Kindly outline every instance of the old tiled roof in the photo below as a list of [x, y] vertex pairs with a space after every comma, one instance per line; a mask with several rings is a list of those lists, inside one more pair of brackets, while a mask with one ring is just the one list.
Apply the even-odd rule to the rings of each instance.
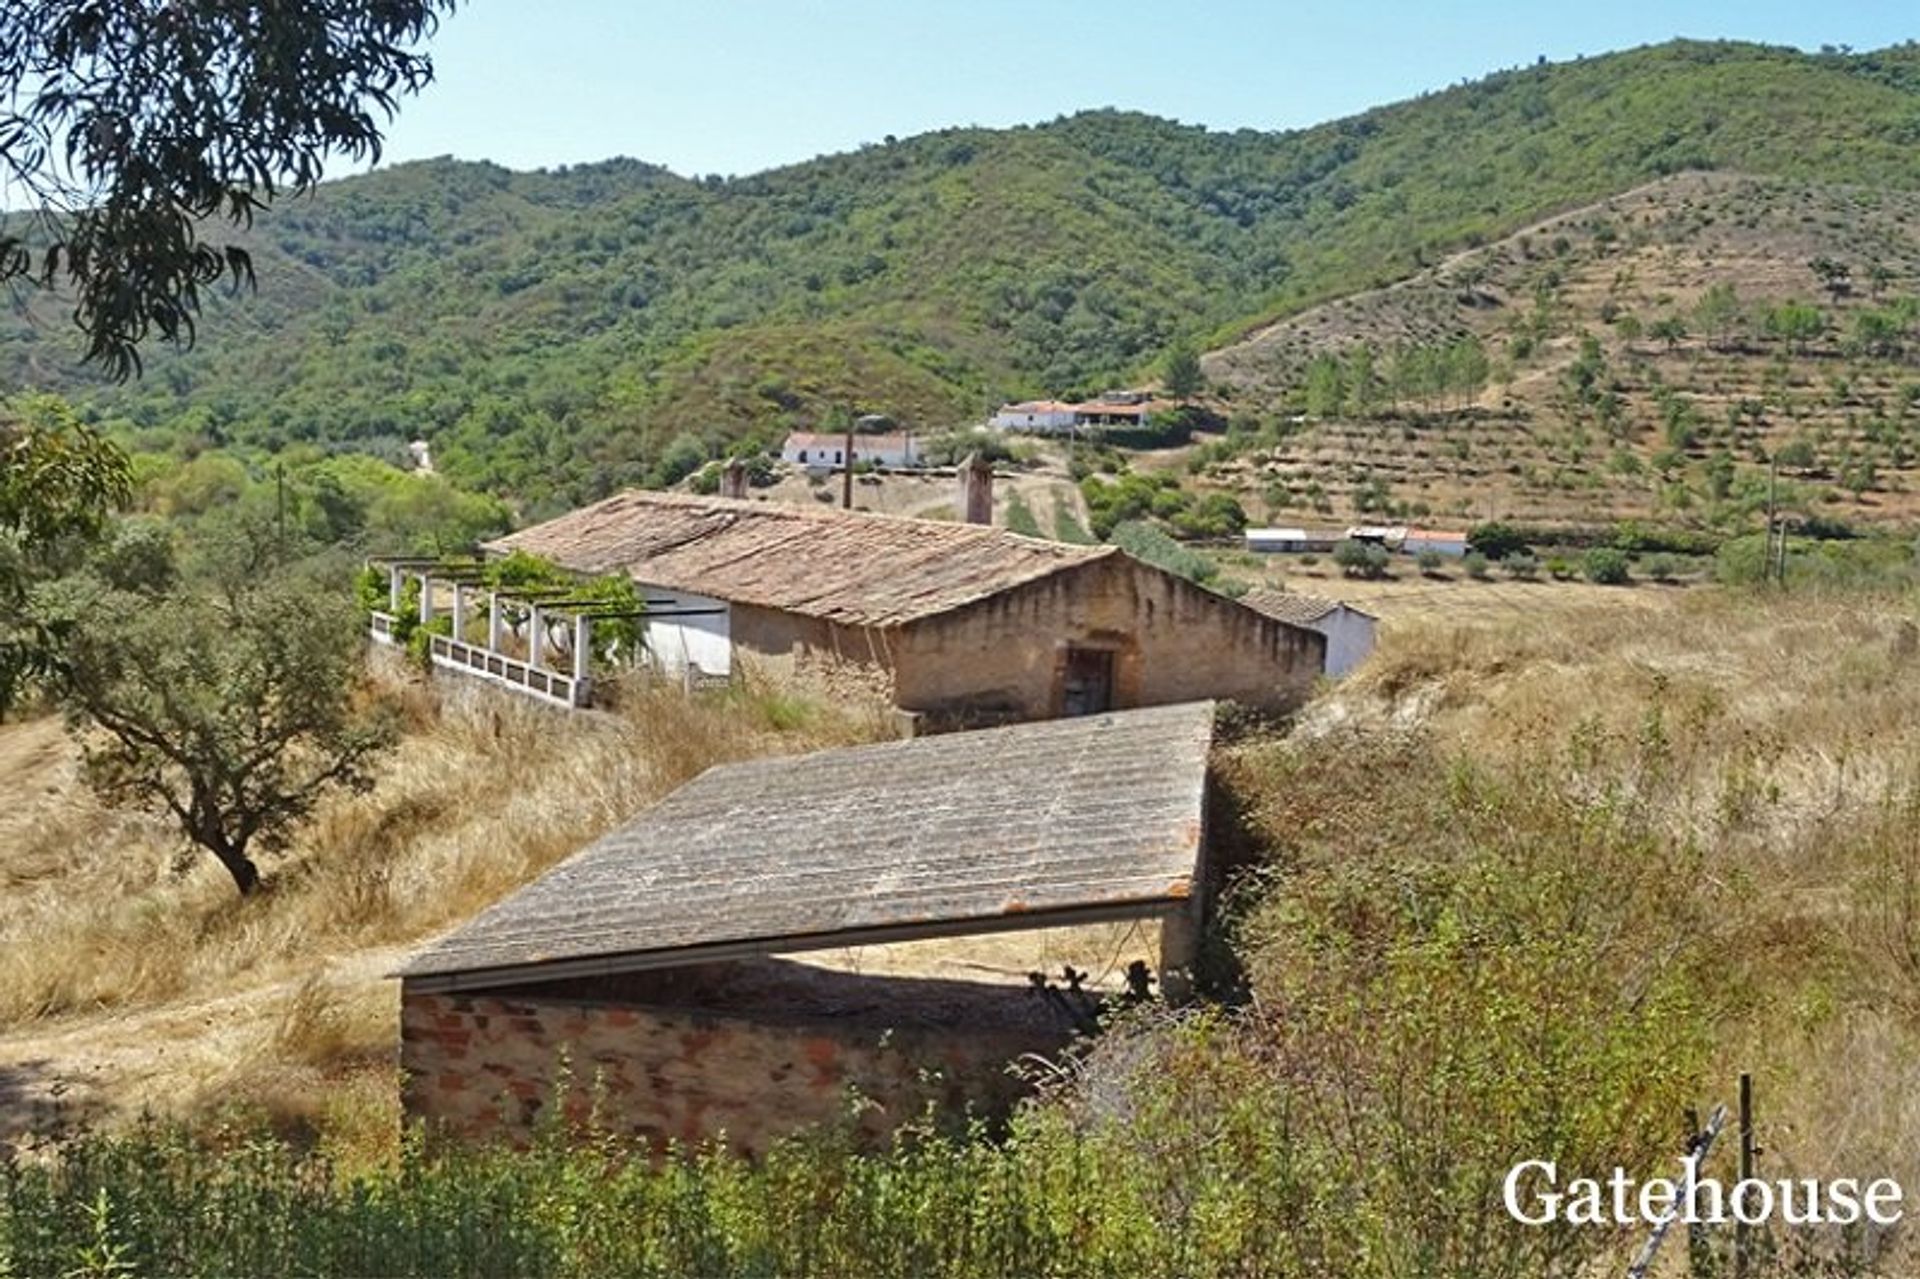
[[955, 609], [1008, 589], [1116, 552], [1114, 548], [1070, 545], [1028, 538], [998, 528], [766, 502], [630, 491], [487, 544], [489, 551], [524, 550], [585, 574], [627, 573], [645, 584], [860, 626], [895, 625]]
[[1307, 626], [1344, 606], [1353, 612], [1368, 616], [1363, 611], [1333, 599], [1266, 588], [1256, 588], [1239, 597], [1242, 604], [1264, 615], [1286, 624], [1297, 626]]
[[716, 767], [416, 956], [401, 973], [431, 986], [500, 984], [921, 937], [1168, 913], [1183, 908], [1195, 892], [1213, 704], [1193, 703], [915, 739]]

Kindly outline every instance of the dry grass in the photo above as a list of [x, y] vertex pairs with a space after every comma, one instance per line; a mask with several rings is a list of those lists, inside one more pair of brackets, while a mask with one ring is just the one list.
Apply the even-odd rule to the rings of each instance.
[[411, 728], [371, 794], [326, 805], [286, 853], [270, 860], [265, 891], [244, 902], [210, 857], [187, 850], [161, 822], [103, 811], [89, 795], [45, 723], [0, 728], [0, 771], [22, 799], [0, 842], [0, 1103], [8, 1069], [45, 1073], [11, 1090], [31, 1098], [89, 1092], [115, 1109], [258, 1101], [277, 1111], [315, 1112], [331, 1081], [391, 1058], [393, 989], [383, 978], [408, 945], [464, 919], [712, 764], [872, 738], [880, 722], [753, 689], [690, 698], [673, 689], [629, 689], [618, 714], [564, 715], [470, 687], [445, 682], [406, 690]]
[[1549, 626], [1503, 614], [1408, 620], [1392, 628], [1376, 659], [1307, 716], [1297, 741], [1414, 732], [1446, 755], [1517, 775], [1544, 773], [1577, 792], [1631, 810], [1690, 858], [1693, 872], [1668, 884], [1672, 908], [1712, 920], [1698, 940], [1717, 971], [1717, 1091], [1701, 1101], [1729, 1100], [1738, 1070], [1755, 1072], [1768, 1174], [1887, 1175], [1920, 1182], [1920, 1082], [1910, 1065], [1920, 1054], [1920, 734], [1920, 669], [1910, 596], [1859, 594], [1764, 596], [1700, 589], [1679, 594], [1669, 609], [1586, 608], [1558, 611]]
[[[1920, 670], [1910, 597], [1862, 594], [1776, 598], [1710, 589], [1643, 593], [1665, 607], [1622, 608], [1620, 592], [1555, 593], [1552, 610], [1492, 608], [1468, 585], [1394, 617], [1372, 662], [1312, 706], [1293, 734], [1296, 749], [1414, 732], [1434, 753], [1509, 772], [1543, 771], [1561, 785], [1629, 807], [1693, 860], [1670, 887], [1676, 915], [1713, 921], [1703, 937], [1724, 984], [1714, 1009], [1715, 1077], [1702, 1103], [1728, 1098], [1736, 1070], [1757, 1073], [1768, 1170], [1920, 1179], [1920, 930]], [[344, 1146], [378, 1150], [395, 1129], [390, 970], [411, 943], [470, 914], [712, 762], [869, 737], [877, 727], [758, 692], [709, 701], [640, 690], [618, 716], [566, 718], [504, 700], [470, 696], [417, 703], [414, 728], [373, 796], [333, 804], [274, 869], [273, 891], [243, 904], [209, 861], [170, 873], [177, 849], [163, 827], [98, 811], [35, 725], [0, 730], [0, 776], [25, 799], [0, 820], [0, 945], [0, 1094], [64, 1095], [111, 1109], [256, 1107]], [[1356, 813], [1395, 803], [1357, 751], [1346, 786]]]

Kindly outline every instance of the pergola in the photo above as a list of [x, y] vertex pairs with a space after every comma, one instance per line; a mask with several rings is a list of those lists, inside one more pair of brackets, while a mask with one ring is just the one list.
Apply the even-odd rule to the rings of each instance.
[[[592, 699], [592, 626], [595, 621], [704, 614], [721, 610], [685, 608], [667, 600], [643, 601], [641, 609], [622, 609], [566, 586], [542, 589], [506, 589], [488, 586], [486, 566], [478, 557], [372, 557], [367, 563], [389, 572], [389, 609], [372, 613], [369, 636], [376, 643], [395, 645], [395, 625], [403, 609], [409, 578], [419, 582], [418, 623], [428, 625], [439, 616], [440, 587], [451, 587], [450, 634], [430, 634], [428, 656], [432, 665], [496, 683], [548, 703], [569, 708], [586, 707]], [[487, 628], [482, 643], [468, 639], [473, 607], [483, 595]], [[524, 656], [512, 649], [524, 633]]]

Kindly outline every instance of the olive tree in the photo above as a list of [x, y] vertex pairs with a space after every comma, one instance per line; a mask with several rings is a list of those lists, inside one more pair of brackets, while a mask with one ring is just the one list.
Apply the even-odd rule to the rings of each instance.
[[120, 378], [139, 371], [138, 345], [150, 334], [190, 343], [201, 288], [222, 280], [252, 283], [252, 265], [243, 246], [202, 239], [211, 222], [242, 228], [276, 196], [308, 190], [320, 180], [327, 158], [378, 159], [382, 129], [405, 97], [431, 79], [431, 61], [414, 50], [454, 0], [320, 0], [267, 4], [246, 0], [195, 0], [191, 3], [101, 3], [97, 0], [0, 0], [0, 194], [32, 213], [0, 221], [0, 283], [16, 281], [69, 290], [89, 358]]
[[85, 776], [106, 802], [164, 811], [193, 843], [213, 854], [245, 895], [261, 882], [254, 852], [282, 846], [323, 797], [335, 791], [364, 791], [372, 786], [371, 766], [396, 737], [393, 715], [364, 679], [356, 612], [347, 592], [289, 570], [245, 582], [191, 585], [149, 594], [90, 577], [69, 582], [61, 690], [70, 722], [82, 737]]
[[129, 500], [132, 470], [122, 451], [81, 423], [57, 400], [40, 396], [0, 410], [0, 716], [12, 707], [29, 681], [51, 674], [58, 662], [59, 634], [31, 607], [34, 590], [77, 563], [104, 532], [114, 510]]
[[1164, 390], [1184, 406], [1205, 389], [1205, 379], [1199, 358], [1191, 347], [1182, 344], [1171, 350], [1166, 357], [1163, 376]]

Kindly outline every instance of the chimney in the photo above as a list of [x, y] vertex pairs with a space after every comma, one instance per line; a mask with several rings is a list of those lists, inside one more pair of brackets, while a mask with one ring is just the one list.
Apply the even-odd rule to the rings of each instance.
[[958, 488], [958, 507], [961, 519], [968, 524], [991, 525], [993, 516], [993, 481], [992, 464], [976, 452], [968, 456], [957, 468]]
[[745, 499], [748, 495], [748, 474], [746, 464], [737, 458], [730, 458], [723, 467], [720, 479], [719, 496], [731, 499]]

